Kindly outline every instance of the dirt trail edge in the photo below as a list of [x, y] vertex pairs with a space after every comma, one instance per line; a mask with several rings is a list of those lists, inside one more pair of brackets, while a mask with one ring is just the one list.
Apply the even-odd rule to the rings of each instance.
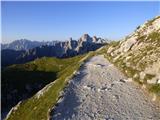
[[142, 89], [141, 89], [130, 81], [128, 81], [124, 75], [111, 63], [105, 59], [103, 55], [99, 55], [92, 58], [81, 67], [80, 69], [70, 82], [66, 90], [65, 88], [63, 97], [56, 108], [54, 109], [52, 117], [53, 120], [160, 120], [160, 107], [152, 102], [147, 96]]

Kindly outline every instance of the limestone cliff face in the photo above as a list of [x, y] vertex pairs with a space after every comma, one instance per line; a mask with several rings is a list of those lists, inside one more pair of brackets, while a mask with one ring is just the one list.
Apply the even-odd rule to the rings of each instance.
[[[153, 19], [144, 23], [144, 24], [138, 27], [132, 34], [128, 36], [123, 40], [116, 45], [111, 45], [108, 50], [107, 53], [113, 58], [113, 62], [115, 62], [118, 66], [124, 70], [127, 75], [143, 84], [154, 86], [159, 86], [160, 83], [160, 16], [158, 16]], [[160, 95], [160, 89], [159, 91], [155, 91], [158, 92]], [[158, 87], [158, 88], [159, 89], [160, 87]]]
[[[96, 36], [91, 37], [87, 34], [83, 34], [85, 35], [82, 35], [79, 39], [77, 43], [78, 43], [76, 49], [74, 50], [78, 52], [76, 53], [81, 53], [82, 54], [86, 52], [84, 51], [93, 51], [98, 48], [99, 48], [99, 46], [104, 44], [105, 43], [107, 42], [105, 40], [101, 38], [97, 38]], [[97, 42], [100, 41], [101, 40], [101, 42]]]

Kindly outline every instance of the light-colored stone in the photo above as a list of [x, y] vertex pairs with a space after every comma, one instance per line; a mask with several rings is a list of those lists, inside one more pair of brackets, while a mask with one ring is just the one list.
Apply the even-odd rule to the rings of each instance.
[[146, 85], [144, 83], [142, 86], [142, 89], [146, 89]]
[[158, 81], [157, 79], [157, 84], [160, 84], [160, 78]]
[[144, 80], [143, 79], [145, 78], [146, 74], [145, 72], [140, 72], [139, 76], [140, 74], [140, 79]]
[[113, 47], [109, 47], [108, 51], [106, 52], [109, 54], [115, 49]]
[[156, 84], [157, 83], [157, 79], [154, 78], [150, 80], [147, 80], [147, 83], [150, 84]]
[[152, 101], [155, 101], [157, 98], [156, 94], [153, 94]]

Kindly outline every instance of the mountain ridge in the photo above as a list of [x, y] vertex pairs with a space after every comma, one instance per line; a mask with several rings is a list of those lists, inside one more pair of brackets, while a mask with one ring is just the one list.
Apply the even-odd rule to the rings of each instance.
[[[25, 39], [26, 40], [21, 40], [10, 43], [11, 44], [6, 44], [6, 47], [2, 46], [2, 66], [7, 66], [9, 65], [23, 63], [34, 60], [35, 59], [43, 57], [54, 57], [61, 58], [72, 57], [77, 55], [87, 53], [85, 52], [93, 51], [99, 48], [105, 44], [106, 44], [106, 41], [104, 39], [95, 37], [95, 35], [93, 38], [88, 35], [89, 34], [84, 34], [76, 41], [77, 40], [72, 40], [72, 38], [71, 38], [67, 41], [61, 41], [43, 42], [32, 42]], [[17, 52], [22, 54], [17, 54], [14, 56], [12, 56], [12, 61], [9, 60], [11, 54]], [[21, 43], [23, 43], [22, 45], [21, 47]], [[31, 44], [34, 43], [33, 45]]]
[[[45, 41], [38, 41], [32, 40], [34, 41], [27, 39], [21, 39], [15, 40], [9, 43], [1, 43], [1, 47], [2, 51], [4, 49], [10, 49], [18, 51], [21, 50], [28, 50], [39, 46], [46, 45], [50, 46], [60, 42], [65, 42], [73, 40], [71, 36], [68, 40], [61, 40], [63, 41], [59, 40]], [[93, 36], [92, 38], [87, 34], [82, 35], [78, 40], [74, 40], [76, 41], [79, 41], [81, 39], [82, 41], [86, 41], [88, 42], [90, 38], [90, 42], [97, 42], [101, 43], [106, 42], [105, 40], [99, 37], [98, 39], [96, 36]], [[86, 39], [85, 37], [86, 35]], [[94, 40], [91, 40], [92, 39]]]

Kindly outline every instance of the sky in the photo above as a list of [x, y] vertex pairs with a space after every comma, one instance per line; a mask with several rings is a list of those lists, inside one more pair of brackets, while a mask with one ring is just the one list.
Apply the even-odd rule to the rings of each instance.
[[142, 24], [147, 20], [151, 19], [160, 14], [160, 2], [156, 1], [150, 2], [143, 2], [145, 1], [137, 2], [116, 2], [110, 1], [93, 2], [85, 1], [77, 2], [73, 1], [67, 2], [63, 1], [59, 2], [53, 1], [44, 2], [44, 1], [39, 2], [27, 1], [26, 2], [22, 1], [4, 1], [1, 3], [2, 29], [2, 39], [3, 43], [7, 43], [19, 39], [25, 39], [42, 41], [43, 40], [49, 41], [52, 40], [67, 40], [70, 36], [74, 39], [78, 39], [80, 37], [85, 33], [87, 33], [91, 36], [95, 35], [99, 37], [111, 39], [120, 39], [133, 32], [136, 28], [138, 26]]

